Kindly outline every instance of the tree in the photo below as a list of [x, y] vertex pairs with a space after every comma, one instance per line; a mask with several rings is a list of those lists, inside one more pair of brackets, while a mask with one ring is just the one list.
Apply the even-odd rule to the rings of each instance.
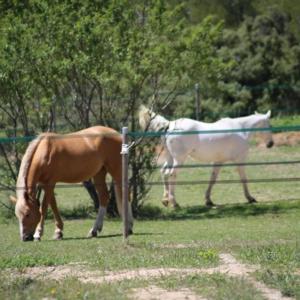
[[[129, 125], [130, 131], [138, 130], [135, 114], [140, 104], [154, 98], [156, 106], [167, 105], [184, 89], [200, 78], [211, 83], [216, 82], [227, 67], [216, 54], [215, 43], [220, 36], [223, 26], [219, 23], [215, 24], [210, 17], [193, 26], [187, 21], [183, 5], [172, 7], [164, 1], [155, 1], [103, 0], [98, 2], [73, 0], [68, 2], [40, 0], [32, 2], [15, 1], [12, 5], [0, 5], [2, 19], [0, 23], [5, 34], [1, 37], [0, 62], [0, 84], [6, 91], [0, 94], [1, 100], [0, 114], [12, 115], [4, 120], [5, 128], [15, 128], [12, 135], [16, 136], [21, 125], [21, 135], [35, 134], [40, 130], [53, 130], [55, 124], [59, 131], [68, 131], [99, 124], [110, 126], [120, 130], [123, 125]], [[133, 200], [136, 208], [146, 189], [145, 185], [150, 159], [148, 145], [138, 149], [132, 148], [130, 164], [132, 171], [131, 181]], [[162, 90], [167, 92], [162, 97]]]
[[299, 112], [300, 106], [300, 93], [299, 89], [300, 83], [300, 45], [299, 41], [290, 30], [290, 19], [288, 15], [282, 12], [275, 10], [271, 10], [267, 13], [253, 18], [247, 18], [238, 30], [226, 30], [222, 39], [218, 53], [226, 61], [235, 61], [233, 68], [229, 70], [225, 80], [220, 81], [217, 89], [209, 91], [204, 102], [204, 114], [208, 119], [213, 113], [217, 117], [230, 115], [234, 116], [252, 113], [256, 110], [263, 111], [270, 109], [276, 114], [280, 113], [289, 114]]

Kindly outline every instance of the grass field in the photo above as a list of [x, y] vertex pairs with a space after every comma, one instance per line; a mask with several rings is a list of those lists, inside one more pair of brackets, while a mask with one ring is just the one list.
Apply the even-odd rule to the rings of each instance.
[[[18, 225], [15, 218], [8, 218], [6, 210], [1, 207], [0, 222], [1, 241], [0, 254], [0, 299], [130, 299], [141, 296], [143, 292], [135, 292], [155, 286], [166, 292], [187, 290], [191, 293], [209, 299], [263, 299], [268, 298], [253, 282], [259, 282], [284, 294], [300, 300], [300, 182], [287, 181], [285, 182], [251, 183], [249, 186], [251, 194], [259, 201], [254, 205], [246, 204], [240, 184], [216, 184], [212, 194], [212, 200], [219, 205], [215, 210], [204, 207], [204, 195], [207, 184], [181, 185], [177, 187], [176, 196], [181, 208], [177, 210], [172, 210], [162, 207], [160, 201], [162, 194], [162, 186], [153, 186], [145, 201], [141, 217], [135, 221], [134, 233], [125, 244], [122, 239], [122, 222], [118, 219], [105, 219], [103, 232], [98, 238], [92, 239], [85, 238], [94, 220], [95, 215], [92, 211], [89, 197], [82, 188], [56, 190], [58, 202], [65, 219], [64, 241], [52, 241], [54, 226], [51, 219], [47, 220], [43, 240], [39, 243], [23, 243], [19, 241]], [[256, 267], [249, 275], [233, 276], [223, 272], [205, 273], [173, 273], [156, 276], [134, 276], [130, 279], [94, 283], [87, 280], [90, 272], [97, 272], [99, 278], [108, 273], [117, 275], [121, 271], [164, 268], [203, 270], [217, 268], [224, 264], [221, 258], [224, 253], [232, 255], [240, 264]], [[275, 147], [271, 149], [257, 147], [251, 148], [249, 161], [276, 161], [299, 160], [300, 145]], [[263, 179], [299, 177], [300, 164], [284, 165], [252, 166], [247, 167], [248, 179]], [[208, 180], [211, 168], [187, 168], [179, 173], [178, 181]], [[47, 272], [33, 277], [33, 271], [28, 271], [28, 267], [36, 267], [31, 270], [48, 270], [49, 266], [55, 268], [66, 267], [70, 276], [53, 278]], [[221, 171], [220, 179], [238, 179], [238, 175], [233, 167], [226, 167]], [[154, 182], [161, 181], [158, 170], [150, 179]], [[1, 200], [7, 199], [8, 194], [2, 191]]]

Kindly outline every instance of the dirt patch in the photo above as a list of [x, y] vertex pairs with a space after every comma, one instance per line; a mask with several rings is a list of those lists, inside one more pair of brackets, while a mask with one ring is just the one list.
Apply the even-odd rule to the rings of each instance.
[[[293, 299], [288, 297], [283, 297], [278, 290], [268, 287], [264, 284], [255, 280], [250, 274], [259, 269], [259, 266], [243, 264], [239, 262], [230, 254], [225, 253], [220, 255], [221, 263], [218, 267], [212, 268], [162, 268], [126, 270], [112, 272], [90, 271], [86, 269], [86, 266], [80, 265], [69, 265], [50, 267], [42, 267], [26, 268], [21, 271], [15, 271], [10, 273], [11, 276], [22, 276], [42, 280], [46, 279], [61, 280], [67, 277], [73, 277], [78, 278], [81, 282], [97, 284], [118, 282], [124, 280], [137, 279], [147, 279], [151, 277], [162, 277], [179, 274], [185, 276], [195, 274], [210, 274], [219, 273], [234, 277], [246, 278], [257, 289], [261, 292], [266, 299], [271, 300], [277, 300], [282, 299], [284, 300]], [[188, 299], [202, 299], [200, 298], [191, 298], [195, 296], [192, 293]], [[168, 299], [185, 299], [184, 298], [165, 298]], [[176, 297], [176, 295], [171, 293], [170, 297]], [[143, 299], [157, 299], [155, 298], [140, 298]], [[148, 293], [146, 288], [144, 297]], [[185, 292], [189, 293], [187, 289]]]
[[[300, 132], [283, 132], [281, 133], [277, 133], [272, 135], [274, 143], [274, 146], [293, 146], [299, 144], [300, 144]], [[265, 144], [263, 140], [263, 137], [258, 135], [255, 139], [257, 142], [259, 147], [265, 147]]]
[[236, 277], [241, 277], [241, 276], [245, 278], [251, 283], [252, 283], [254, 287], [260, 291], [266, 299], [271, 300], [289, 300], [294, 298], [286, 297], [282, 296], [281, 292], [275, 289], [267, 287], [266, 285], [260, 282], [256, 281], [253, 277], [249, 276], [249, 272], [250, 274], [252, 268], [252, 272], [258, 269], [258, 266], [251, 266], [251, 267], [244, 264], [239, 263], [232, 255], [228, 254], [221, 254], [220, 257], [224, 264], [220, 266], [221, 269], [224, 268], [223, 273], [227, 267], [228, 271], [228, 275], [230, 275]]
[[166, 244], [168, 243], [164, 244], [155, 245], [153, 246], [158, 248], [165, 249], [182, 249], [193, 248], [197, 248], [202, 245], [198, 243], [182, 244], [177, 244], [179, 243], [173, 244]]
[[190, 290], [185, 288], [177, 290], [171, 291], [155, 286], [150, 286], [146, 288], [133, 289], [132, 292], [132, 299], [139, 300], [158, 300], [162, 299], [167, 300], [180, 300], [184, 299], [189, 300], [204, 300], [206, 299], [195, 294]]
[[300, 143], [300, 132], [287, 132], [283, 133], [278, 133], [273, 135], [273, 138], [275, 145], [282, 146], [280, 145], [285, 145], [292, 146], [296, 145]]

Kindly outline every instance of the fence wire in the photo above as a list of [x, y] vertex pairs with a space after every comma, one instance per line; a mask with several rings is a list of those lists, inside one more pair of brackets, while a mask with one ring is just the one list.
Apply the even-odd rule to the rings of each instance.
[[[204, 134], [226, 133], [239, 132], [262, 132], [266, 131], [279, 132], [300, 131], [300, 125], [294, 126], [283, 126], [279, 127], [257, 128], [229, 129], [200, 131], [185, 131], [163, 132], [128, 132], [128, 135], [133, 138], [144, 136], [145, 137], [159, 137], [165, 135], [181, 135]], [[300, 160], [287, 160], [285, 161], [261, 161], [253, 162], [214, 164], [215, 163], [207, 164], [188, 164], [173, 166], [164, 166], [164, 168], [178, 168], [182, 169], [197, 168], [210, 168], [214, 166], [226, 167], [245, 166], [281, 165], [295, 165], [300, 163]], [[120, 135], [117, 131], [116, 133], [94, 134], [66, 134], [41, 137], [42, 138], [60, 139], [71, 138], [85, 138], [87, 137], [94, 138], [99, 136]], [[288, 182], [296, 182], [300, 181], [299, 177], [290, 178], [292, 177], [285, 178], [281, 177], [268, 178], [248, 179], [245, 182], [250, 183]], [[7, 144], [21, 142], [29, 142], [38, 136], [24, 136], [22, 137], [12, 137], [0, 138], [0, 144]], [[168, 182], [168, 184], [185, 185], [190, 185], [209, 184], [210, 180], [197, 180], [193, 181], [184, 181]], [[0, 191], [12, 191], [18, 189], [22, 189], [25, 187], [19, 187], [0, 184]], [[57, 184], [55, 188], [74, 188], [83, 187], [83, 184]], [[244, 182], [241, 180], [218, 180], [215, 184], [231, 184]], [[154, 186], [163, 185], [162, 181], [150, 181], [145, 183], [145, 185]], [[154, 169], [161, 168], [163, 165], [157, 165], [152, 167]], [[107, 182], [108, 187], [112, 182]]]
[[[300, 182], [300, 177], [277, 177], [279, 178], [273, 177], [275, 178], [262, 178], [242, 180], [238, 179], [221, 180], [217, 180], [214, 184], [230, 184], [251, 183], [270, 183], [277, 182], [275, 183], [282, 182]], [[187, 180], [183, 181], [168, 181], [168, 185], [206, 185], [211, 182], [208, 180]], [[52, 185], [42, 185], [45, 187], [51, 187], [60, 189], [81, 188], [85, 186], [82, 184], [58, 184], [54, 186]], [[0, 187], [0, 191], [7, 191], [20, 190], [25, 189], [25, 187], [20, 187], [11, 186], [7, 187]], [[161, 181], [149, 181], [144, 183], [145, 185], [152, 186], [162, 186], [165, 184]], [[110, 187], [112, 183], [110, 182], [106, 182], [107, 187]], [[117, 184], [113, 183], [114, 187]], [[95, 188], [98, 185], [94, 184]], [[27, 189], [31, 187], [26, 187]]]
[[[127, 135], [133, 138], [140, 137], [158, 137], [168, 135], [183, 135], [206, 134], [228, 133], [247, 132], [276, 132], [274, 133], [283, 132], [300, 131], [300, 125], [295, 125], [293, 126], [281, 126], [275, 127], [253, 128], [229, 129], [211, 130], [189, 131], [176, 130], [163, 132], [164, 131], [155, 132], [157, 131], [129, 131]], [[86, 137], [93, 138], [101, 136], [111, 136], [116, 135], [120, 136], [122, 134], [118, 132], [113, 133], [82, 134], [74, 133], [64, 134], [60, 134], [40, 136], [23, 136], [1, 137], [0, 140], [1, 144], [13, 143], [22, 142], [29, 142], [38, 137], [42, 139], [44, 138], [51, 139], [59, 139], [82, 138]]]

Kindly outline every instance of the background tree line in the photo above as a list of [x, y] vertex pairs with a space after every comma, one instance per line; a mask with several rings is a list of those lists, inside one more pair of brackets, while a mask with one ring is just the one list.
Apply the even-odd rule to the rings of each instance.
[[[137, 109], [141, 103], [150, 103], [166, 115], [194, 117], [194, 96], [184, 93], [191, 90], [196, 82], [200, 82], [202, 101], [202, 120], [212, 120], [224, 115], [245, 114], [250, 110], [270, 108], [288, 113], [299, 111], [299, 77], [300, 51], [299, 40], [295, 30], [297, 23], [287, 12], [275, 8], [262, 13], [257, 8], [255, 1], [215, 1], [215, 17], [202, 12], [211, 8], [209, 1], [170, 1], [157, 0], [133, 1], [127, 0], [75, 1], [60, 1], [33, 0], [27, 1], [0, 1], [0, 124], [2, 137], [32, 136], [42, 131], [68, 132], [98, 124], [114, 127], [119, 131], [124, 124], [132, 131], [139, 130], [136, 118]], [[151, 163], [150, 144], [145, 142], [137, 148], [132, 148], [130, 161], [132, 194], [135, 208], [140, 205]], [[4, 187], [13, 187], [16, 179], [21, 158], [27, 143], [0, 144], [1, 154], [1, 175], [0, 184]]]

